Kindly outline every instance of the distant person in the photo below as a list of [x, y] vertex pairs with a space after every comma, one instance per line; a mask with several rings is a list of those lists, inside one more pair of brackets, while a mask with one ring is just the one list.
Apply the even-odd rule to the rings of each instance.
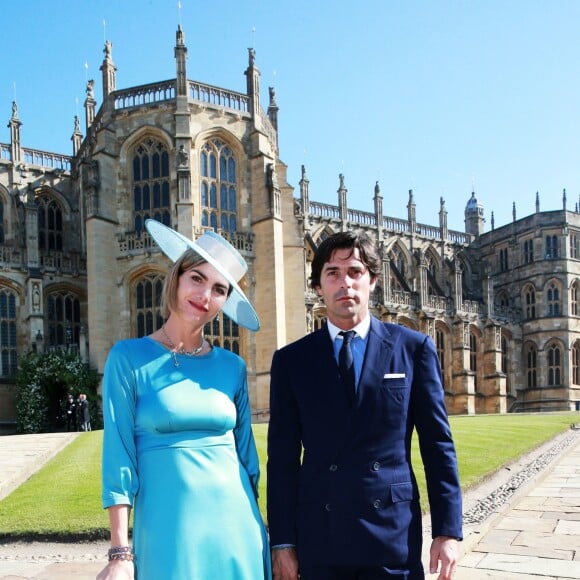
[[69, 394], [65, 403], [65, 411], [66, 431], [77, 431], [77, 404], [72, 394]]
[[[222, 311], [234, 322], [255, 332], [259, 327], [258, 316], [237, 283], [246, 274], [247, 264], [235, 248], [215, 232], [206, 232], [194, 242], [153, 219], [145, 223], [154, 240], [174, 263], [165, 278], [162, 294], [163, 326], [147, 337], [116, 342], [107, 358], [103, 382], [104, 439], [103, 444], [103, 506], [109, 510], [111, 537], [108, 566], [98, 575], [98, 580], [126, 579], [151, 580], [267, 580], [271, 579], [269, 544], [258, 506], [259, 461], [253, 437], [245, 361], [237, 355], [205, 340], [203, 330]], [[129, 545], [128, 526], [130, 510], [134, 507], [133, 548]]]
[[424, 580], [422, 549], [422, 518], [418, 489], [411, 463], [412, 431], [416, 430], [426, 475], [433, 539], [430, 552], [430, 574], [439, 570], [439, 580], [450, 580], [455, 570], [462, 531], [462, 503], [455, 451], [446, 412], [439, 360], [432, 340], [426, 335], [395, 324], [381, 322], [369, 314], [369, 301], [382, 267], [381, 258], [373, 242], [365, 235], [346, 231], [326, 238], [317, 249], [312, 263], [311, 286], [325, 302], [328, 324], [274, 353], [271, 371], [271, 399], [268, 438], [268, 516], [274, 580]]
[[80, 430], [83, 431], [91, 431], [90, 414], [89, 403], [87, 399], [86, 394], [82, 393], [79, 395], [78, 406], [78, 415]]

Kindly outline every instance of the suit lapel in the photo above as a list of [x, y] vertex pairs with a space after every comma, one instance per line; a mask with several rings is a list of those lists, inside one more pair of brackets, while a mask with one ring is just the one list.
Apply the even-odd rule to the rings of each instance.
[[385, 369], [389, 367], [390, 362], [393, 352], [393, 339], [387, 327], [375, 318], [371, 316], [371, 323], [363, 365], [357, 391], [357, 403], [359, 403], [364, 395], [366, 389], [375, 389], [382, 384]]

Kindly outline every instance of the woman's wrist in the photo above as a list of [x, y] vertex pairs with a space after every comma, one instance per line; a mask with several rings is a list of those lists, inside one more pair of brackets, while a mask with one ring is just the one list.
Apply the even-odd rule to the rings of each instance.
[[131, 546], [112, 546], [108, 551], [108, 558], [109, 562], [114, 561], [134, 561], [134, 555]]

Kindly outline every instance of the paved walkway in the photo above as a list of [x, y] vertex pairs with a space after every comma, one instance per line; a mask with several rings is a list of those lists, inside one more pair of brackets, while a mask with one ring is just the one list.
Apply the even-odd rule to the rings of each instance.
[[[580, 433], [571, 431], [558, 437], [559, 441], [566, 440], [566, 446], [539, 473], [513, 492], [509, 500], [480, 523], [466, 525], [465, 538], [461, 545], [461, 557], [455, 580], [523, 580], [527, 579], [548, 580], [580, 579]], [[94, 579], [106, 563], [107, 542], [80, 544], [37, 543], [0, 544], [0, 580], [59, 580]], [[0, 436], [0, 500], [14, 489], [75, 438], [77, 434], [57, 434]], [[489, 498], [493, 491], [506, 483], [519, 470], [525, 470], [527, 463], [555, 444], [551, 442], [496, 475], [465, 495], [464, 502], [466, 511]], [[428, 568], [429, 531], [427, 527], [425, 535], [424, 563]], [[429, 580], [437, 577], [428, 575]]]

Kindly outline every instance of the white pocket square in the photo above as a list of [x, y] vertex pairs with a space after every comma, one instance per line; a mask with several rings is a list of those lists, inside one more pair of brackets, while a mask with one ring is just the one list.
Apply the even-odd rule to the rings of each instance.
[[405, 378], [407, 374], [403, 373], [386, 373], [388, 374], [384, 374], [384, 379], [396, 379]]

